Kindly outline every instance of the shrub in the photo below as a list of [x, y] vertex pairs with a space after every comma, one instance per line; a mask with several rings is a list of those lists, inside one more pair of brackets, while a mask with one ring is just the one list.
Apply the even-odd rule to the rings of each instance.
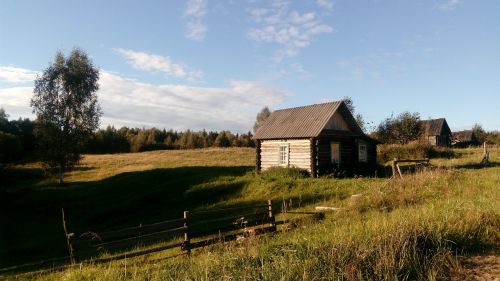
[[303, 178], [310, 177], [309, 171], [295, 167], [285, 168], [287, 167], [272, 167], [262, 172], [261, 175], [262, 178], [271, 180], [282, 179], [299, 179]]
[[391, 144], [383, 144], [377, 146], [377, 161], [382, 164], [386, 163], [391, 160], [395, 158], [404, 159], [412, 159], [435, 158], [451, 158], [457, 156], [450, 148], [446, 148], [433, 146], [428, 143], [422, 142], [413, 142], [407, 145]]
[[19, 159], [21, 156], [23, 148], [19, 137], [9, 133], [5, 133], [0, 130], [0, 163], [2, 163], [17, 159]]

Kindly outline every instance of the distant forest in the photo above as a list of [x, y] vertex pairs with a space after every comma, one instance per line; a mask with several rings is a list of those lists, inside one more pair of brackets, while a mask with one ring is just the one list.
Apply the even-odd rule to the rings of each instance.
[[[194, 131], [190, 130], [184, 131], [178, 131], [153, 128], [146, 129], [122, 127], [117, 129], [109, 125], [106, 129], [100, 129], [92, 135], [90, 140], [84, 153], [93, 154], [119, 153], [149, 151], [154, 150], [207, 148], [210, 147], [255, 147], [255, 143], [251, 132], [240, 134], [234, 134], [229, 131]], [[3, 109], [0, 109], [0, 162], [7, 162], [17, 160], [28, 157], [35, 157], [37, 148], [36, 131], [36, 122], [29, 119], [8, 120], [8, 116]]]
[[[252, 133], [234, 134], [229, 131], [194, 131], [190, 130], [178, 131], [153, 128], [134, 128], [122, 127], [118, 129], [109, 126], [93, 133], [83, 152], [89, 154], [103, 154], [137, 152], [160, 150], [188, 149], [217, 147], [255, 147]], [[0, 108], [0, 163], [4, 163], [28, 158], [37, 158], [37, 151], [38, 147], [36, 137], [37, 129], [36, 122], [29, 119], [8, 120], [8, 116], [4, 110]], [[396, 143], [400, 140], [396, 136], [391, 139], [384, 138], [385, 135], [397, 135], [397, 129], [402, 130], [397, 125], [399, 121], [405, 119], [402, 117], [384, 120], [375, 131], [371, 132], [371, 136], [385, 143]], [[480, 142], [486, 141], [493, 144], [500, 144], [500, 135], [499, 131], [485, 132], [480, 125], [475, 125], [474, 130]], [[257, 117], [257, 121], [254, 130], [262, 123], [265, 118], [258, 119], [260, 115], [270, 116], [270, 112], [266, 107]], [[415, 121], [419, 120], [417, 115]], [[418, 136], [417, 131], [414, 138]]]

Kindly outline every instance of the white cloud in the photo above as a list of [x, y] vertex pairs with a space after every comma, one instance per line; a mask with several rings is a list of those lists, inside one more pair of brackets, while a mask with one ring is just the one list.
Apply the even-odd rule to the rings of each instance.
[[127, 62], [135, 68], [146, 71], [155, 72], [159, 72], [169, 76], [191, 80], [197, 80], [201, 79], [203, 75], [202, 71], [198, 70], [193, 70], [188, 67], [184, 65], [179, 63], [175, 63], [168, 57], [163, 56], [155, 54], [144, 52], [139, 52], [127, 49], [117, 48], [113, 50], [121, 55]]
[[333, 2], [330, 0], [316, 0], [317, 5], [329, 11], [332, 11], [333, 9]]
[[12, 87], [10, 88], [0, 88], [0, 108], [5, 109], [6, 113], [13, 119], [17, 119], [18, 117], [29, 118], [33, 117], [32, 111], [30, 107], [30, 100], [33, 94], [33, 87]]
[[[155, 126], [182, 130], [187, 129], [207, 129], [220, 130], [227, 129], [239, 132], [244, 132], [250, 129], [255, 119], [256, 113], [265, 105], [272, 106], [282, 102], [286, 98], [287, 93], [255, 81], [229, 81], [227, 86], [221, 87], [194, 87], [182, 85], [156, 85], [137, 82], [107, 71], [101, 71], [99, 83], [100, 87], [98, 95], [103, 111], [102, 125], [149, 127]], [[29, 87], [13, 87], [0, 89], [0, 107], [4, 107], [7, 113], [14, 117], [33, 117], [29, 105], [33, 89]]]
[[11, 66], [0, 66], [0, 81], [2, 81], [12, 83], [29, 83], [34, 81], [36, 77], [37, 73], [37, 72], [22, 68]]
[[302, 79], [308, 79], [312, 78], [312, 75], [306, 70], [304, 68], [302, 64], [297, 62], [295, 62], [290, 64], [291, 69], [295, 72], [298, 77]]
[[461, 0], [443, 0], [438, 3], [437, 5], [438, 10], [449, 11], [456, 9], [459, 5], [461, 5], [463, 1]]
[[277, 54], [275, 58], [278, 63], [285, 58], [297, 56], [300, 50], [310, 45], [317, 35], [333, 32], [333, 28], [330, 26], [321, 22], [318, 18], [315, 12], [301, 13], [295, 10], [291, 10], [288, 2], [280, 0], [275, 0], [270, 2], [269, 7], [264, 8], [260, 7], [249, 10], [250, 19], [258, 26], [250, 29], [247, 33], [248, 39], [258, 42], [275, 43], [281, 46], [278, 50]]
[[207, 0], [188, 0], [187, 3], [186, 9], [184, 12], [184, 16], [187, 20], [186, 27], [186, 34], [185, 34], [187, 38], [196, 41], [201, 41], [205, 39], [208, 29], [207, 25], [203, 20], [207, 13]]

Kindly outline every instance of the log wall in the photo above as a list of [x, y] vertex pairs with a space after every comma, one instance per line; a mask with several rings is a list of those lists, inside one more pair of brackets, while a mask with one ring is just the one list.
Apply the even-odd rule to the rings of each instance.
[[287, 140], [262, 140], [260, 148], [260, 158], [261, 170], [265, 170], [271, 167], [275, 166], [279, 166], [279, 146], [283, 144], [289, 144], [289, 160], [288, 167], [297, 167], [311, 172], [311, 141], [308, 139], [289, 139]]

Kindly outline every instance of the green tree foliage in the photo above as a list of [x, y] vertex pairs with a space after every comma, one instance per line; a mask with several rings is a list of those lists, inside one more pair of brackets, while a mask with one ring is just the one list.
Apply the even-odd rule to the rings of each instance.
[[0, 146], [0, 162], [4, 163], [20, 159], [28, 153], [30, 153], [34, 150], [36, 145], [33, 133], [34, 122], [28, 119], [8, 120], [9, 115], [5, 112], [4, 108], [0, 108], [0, 131], [1, 135]]
[[126, 131], [122, 130], [119, 131], [114, 128], [115, 127], [109, 126], [103, 130], [99, 130], [93, 135], [86, 152], [101, 153], [111, 153], [130, 152], [130, 145], [127, 139]]
[[232, 144], [232, 142], [235, 138], [235, 136], [228, 131], [221, 131], [217, 137], [214, 143], [214, 146], [219, 147], [230, 147]]
[[181, 134], [177, 144], [178, 144], [179, 148], [184, 149], [186, 149], [203, 148], [205, 140], [202, 133], [198, 132], [199, 133], [190, 131], [192, 130], [187, 130], [187, 131]]
[[396, 121], [394, 125], [395, 125], [395, 134], [397, 139], [401, 144], [406, 144], [411, 141], [416, 140], [420, 137], [421, 127], [420, 117], [419, 113], [402, 112], [398, 117]]
[[498, 131], [491, 131], [486, 133], [486, 142], [490, 144], [493, 144], [500, 145], [500, 132]]
[[271, 114], [272, 113], [270, 109], [266, 106], [257, 114], [256, 118], [256, 122], [254, 123], [253, 130], [254, 134], [260, 128]]
[[8, 122], [8, 118], [9, 116], [2, 107], [1, 109], [0, 107], [0, 128], [4, 127]]
[[420, 137], [421, 126], [419, 113], [403, 112], [395, 118], [391, 116], [380, 123], [375, 134], [376, 138], [385, 143], [397, 143], [406, 144], [411, 141], [416, 140]]
[[22, 152], [23, 148], [20, 140], [18, 136], [0, 131], [0, 163], [6, 163], [17, 159]]
[[59, 166], [59, 182], [63, 183], [63, 174], [66, 167], [75, 163], [80, 159], [80, 155], [90, 137], [99, 126], [99, 120], [102, 113], [97, 98], [99, 71], [92, 63], [85, 52], [75, 47], [67, 58], [60, 51], [56, 54], [54, 62], [49, 65], [35, 81], [34, 95], [31, 100], [31, 105], [37, 118], [36, 135], [41, 146], [45, 162], [52, 166]]
[[482, 128], [482, 125], [475, 123], [472, 129], [472, 133], [476, 141], [480, 144], [484, 143], [486, 141], [487, 135], [486, 131]]

